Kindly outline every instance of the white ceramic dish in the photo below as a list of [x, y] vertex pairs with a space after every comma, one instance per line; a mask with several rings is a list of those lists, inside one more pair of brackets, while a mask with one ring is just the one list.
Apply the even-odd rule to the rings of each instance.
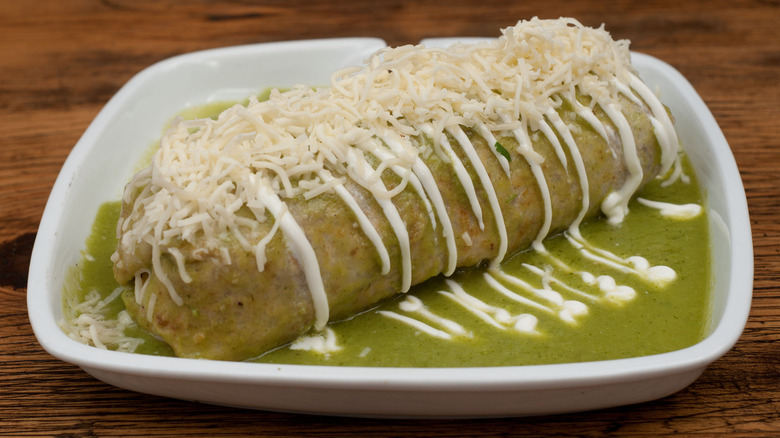
[[[709, 335], [702, 342], [683, 350], [640, 358], [572, 364], [483, 368], [421, 369], [366, 368], [272, 365], [146, 356], [101, 350], [72, 341], [56, 326], [62, 315], [61, 293], [66, 272], [78, 259], [100, 203], [118, 198], [140, 157], [160, 133], [170, 116], [185, 107], [212, 101], [243, 98], [267, 85], [287, 86], [299, 83], [326, 84], [333, 69], [357, 63], [385, 43], [379, 39], [358, 38], [261, 44], [205, 51], [176, 57], [151, 66], [134, 77], [106, 105], [71, 152], [55, 184], [40, 225], [32, 257], [28, 285], [29, 317], [41, 345], [56, 358], [75, 364], [102, 381], [130, 390], [176, 398], [251, 408], [323, 414], [384, 417], [468, 417], [534, 415], [587, 410], [648, 401], [669, 395], [691, 384], [709, 364], [727, 352], [738, 339], [746, 323], [751, 301], [753, 270], [752, 243], [745, 195], [735, 162], [724, 137], [708, 109], [689, 83], [672, 67], [647, 55], [633, 54], [636, 67], [652, 88], [657, 89], [676, 117], [680, 135], [706, 191], [710, 210], [715, 267], [713, 316]], [[426, 39], [427, 45], [447, 45], [452, 39]]]

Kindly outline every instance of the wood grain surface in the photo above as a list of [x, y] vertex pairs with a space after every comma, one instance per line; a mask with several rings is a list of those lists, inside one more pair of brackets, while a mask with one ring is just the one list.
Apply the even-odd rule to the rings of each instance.
[[[0, 435], [17, 436], [412, 436], [619, 435], [780, 436], [780, 224], [778, 213], [780, 206], [780, 3], [775, 0], [733, 1], [499, 1], [495, 0], [407, 2], [399, 1], [263, 1], [43, 0], [39, 1], [5, 0], [0, 3], [0, 345]], [[382, 38], [392, 45], [413, 43], [425, 37], [495, 35], [498, 29], [533, 16], [548, 18], [571, 16], [592, 27], [604, 23], [614, 37], [632, 40], [632, 49], [660, 57], [683, 73], [702, 96], [722, 128], [736, 158], [747, 191], [755, 251], [755, 289], [750, 321], [735, 348], [715, 363], [690, 387], [663, 400], [601, 411], [545, 417], [467, 421], [400, 421], [332, 418], [234, 409], [167, 399], [122, 390], [97, 381], [78, 368], [50, 357], [37, 343], [27, 317], [26, 284], [30, 253], [44, 206], [56, 176], [70, 150], [104, 104], [130, 77], [157, 61], [193, 50], [249, 43], [326, 37], [369, 36]]]

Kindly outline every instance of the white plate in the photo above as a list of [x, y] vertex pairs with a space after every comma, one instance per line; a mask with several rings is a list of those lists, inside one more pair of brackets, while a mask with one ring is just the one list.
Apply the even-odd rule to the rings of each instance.
[[[67, 268], [77, 262], [100, 203], [117, 199], [144, 151], [159, 135], [170, 116], [185, 107], [206, 102], [242, 98], [267, 85], [328, 84], [330, 72], [346, 65], [356, 64], [385, 43], [377, 39], [354, 38], [251, 45], [198, 52], [160, 62], [139, 73], [110, 100], [73, 149], [57, 179], [42, 218], [32, 256], [28, 285], [29, 318], [40, 344], [55, 357], [77, 365], [104, 382], [135, 391], [202, 402], [261, 409], [325, 414], [381, 417], [468, 417], [534, 415], [587, 410], [647, 401], [670, 395], [692, 383], [709, 364], [727, 352], [739, 338], [748, 317], [753, 282], [752, 245], [745, 194], [735, 163], [724, 136], [704, 103], [687, 81], [672, 67], [654, 58], [633, 53], [634, 65], [653, 89], [658, 89], [677, 119], [678, 132], [706, 192], [710, 211], [715, 270], [713, 318], [709, 335], [702, 342], [682, 350], [645, 357], [585, 363], [487, 368], [411, 369], [275, 365], [159, 357], [105, 351], [72, 341], [56, 326], [62, 315], [61, 293]], [[428, 45], [447, 45], [452, 39], [426, 39]]]

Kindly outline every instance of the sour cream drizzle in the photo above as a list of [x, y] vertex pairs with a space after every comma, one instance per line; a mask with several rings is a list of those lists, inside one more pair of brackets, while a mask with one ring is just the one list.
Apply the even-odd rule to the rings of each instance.
[[[444, 152], [446, 158], [451, 164], [459, 182], [465, 191], [474, 215], [478, 221], [480, 229], [484, 230], [484, 224], [481, 204], [480, 204], [474, 183], [463, 163], [453, 150], [445, 134], [442, 133], [438, 139], [433, 139], [441, 148]], [[434, 127], [429, 124], [425, 124], [420, 127], [421, 131], [432, 138], [435, 133]]]
[[[485, 230], [483, 209], [475, 183], [466, 167], [473, 169], [493, 215], [498, 235], [498, 248], [485, 279], [496, 290], [514, 300], [572, 322], [587, 309], [576, 300], [562, 300], [550, 287], [536, 288], [496, 270], [506, 255], [509, 239], [500, 201], [485, 164], [462, 128], [470, 125], [482, 136], [506, 175], [511, 178], [510, 161], [494, 147], [497, 134], [514, 137], [518, 144], [514, 152], [528, 164], [542, 199], [543, 221], [531, 246], [542, 253], [553, 222], [552, 196], [542, 167], [544, 157], [534, 149], [529, 133], [545, 136], [564, 170], [570, 172], [565, 146], [576, 170], [583, 202], [570, 231], [571, 241], [587, 257], [661, 281], [668, 281], [669, 271], [644, 265], [634, 257], [624, 262], [587, 246], [579, 237], [579, 225], [590, 206], [589, 183], [585, 165], [571, 131], [555, 110], [565, 99], [609, 143], [609, 130], [588, 108], [577, 101], [575, 87], [598, 104], [616, 128], [628, 177], [619, 189], [609, 194], [601, 206], [610, 223], [619, 223], [628, 212], [628, 202], [643, 181], [643, 172], [631, 126], [614, 100], [619, 93], [650, 110], [655, 135], [661, 147], [664, 172], [675, 163], [677, 140], [670, 118], [657, 98], [626, 66], [629, 51], [600, 30], [586, 29], [574, 20], [543, 21], [535, 19], [506, 30], [498, 42], [470, 47], [458, 46], [450, 51], [407, 47], [386, 50], [371, 57], [365, 68], [346, 69], [333, 75], [331, 92], [298, 87], [285, 94], [272, 94], [268, 104], [255, 102], [246, 108], [234, 108], [220, 115], [218, 122], [200, 121], [177, 123], [163, 140], [151, 171], [141, 172], [126, 193], [150, 180], [158, 187], [143, 212], [135, 204], [132, 218], [120, 225], [125, 247], [144, 240], [152, 245], [153, 269], [178, 304], [182, 301], [159, 264], [164, 243], [178, 236], [188, 238], [200, 230], [209, 238], [207, 246], [217, 246], [228, 265], [230, 255], [217, 236], [222, 230], [232, 233], [243, 248], [254, 250], [261, 270], [267, 236], [254, 247], [239, 228], [247, 225], [233, 213], [247, 204], [261, 223], [266, 209], [276, 220], [269, 237], [279, 228], [302, 267], [314, 306], [316, 330], [323, 329], [329, 318], [329, 305], [316, 252], [282, 199], [302, 195], [306, 198], [333, 190], [355, 214], [359, 226], [377, 250], [385, 274], [391, 264], [386, 246], [354, 197], [330, 171], [340, 171], [339, 178], [347, 176], [375, 198], [397, 239], [400, 255], [400, 293], [410, 290], [412, 279], [410, 235], [393, 198], [409, 185], [422, 200], [434, 231], [440, 223], [448, 252], [445, 276], [454, 273], [458, 257], [454, 232], [441, 192], [411, 138], [426, 137], [442, 160], [450, 166], [465, 194], [480, 229]], [[536, 83], [529, 78], [537, 71], [512, 53], [535, 53], [527, 44], [538, 40], [549, 56], [537, 56], [533, 62], [554, 64], [551, 75]], [[554, 303], [543, 306], [510, 290], [495, 277]], [[578, 72], [573, 72], [571, 53], [587, 39], [590, 45]], [[187, 144], [205, 144], [213, 138], [213, 143], [190, 165]], [[402, 179], [391, 191], [381, 179], [386, 169]], [[603, 50], [610, 55], [592, 58], [606, 60], [606, 66], [592, 60], [590, 51]], [[188, 281], [182, 258], [174, 253], [183, 281]], [[457, 141], [467, 163], [454, 151], [447, 134]], [[609, 86], [593, 78], [593, 69], [601, 69]], [[483, 77], [478, 65], [488, 62], [491, 77]], [[210, 193], [206, 203], [193, 187], [202, 184], [199, 190]], [[366, 156], [373, 155], [380, 162], [374, 169]], [[179, 173], [164, 165], [158, 163], [176, 163]], [[571, 81], [581, 74], [583, 83]], [[205, 213], [202, 204], [214, 206]]]
[[[438, 293], [455, 302], [480, 320], [498, 330], [504, 331], [510, 328], [525, 334], [541, 334], [537, 327], [540, 319], [533, 312], [555, 318], [565, 323], [575, 325], [580, 317], [588, 314], [589, 306], [598, 305], [624, 306], [639, 295], [634, 287], [619, 283], [610, 271], [633, 274], [641, 280], [663, 289], [676, 278], [676, 272], [667, 266], [650, 264], [643, 256], [635, 255], [625, 258], [591, 244], [577, 231], [577, 238], [567, 231], [565, 235], [570, 244], [580, 251], [584, 259], [596, 263], [597, 274], [582, 270], [577, 272], [544, 248], [541, 253], [565, 274], [577, 273], [582, 285], [577, 285], [571, 280], [563, 280], [555, 275], [556, 269], [549, 265], [543, 268], [526, 263], [521, 265], [541, 283], [541, 287], [533, 286], [527, 276], [518, 272], [510, 274], [498, 267], [488, 269], [483, 275], [484, 285], [513, 301], [529, 308], [531, 312], [513, 316], [506, 307], [492, 305], [469, 294], [460, 283], [451, 279], [444, 280], [450, 290], [442, 290]], [[702, 212], [701, 206], [694, 204], [677, 205], [638, 198], [638, 202], [660, 210], [662, 215], [675, 220], [691, 220]], [[463, 328], [462, 324], [426, 309], [426, 319], [438, 321], [444, 332], [450, 324]], [[418, 330], [420, 322], [413, 317], [382, 310], [383, 315], [395, 314], [397, 319]], [[410, 312], [408, 303], [401, 303], [400, 310]], [[416, 298], [415, 307], [423, 307], [422, 301]], [[567, 299], [563, 295], [573, 296], [579, 299]], [[450, 340], [457, 333], [450, 331]], [[672, 212], [664, 215], [664, 211]]]
[[658, 98], [648, 87], [642, 80], [632, 73], [629, 73], [630, 81], [628, 85], [641, 97], [646, 105], [648, 105], [653, 115], [655, 134], [662, 149], [661, 161], [662, 167], [659, 173], [662, 175], [668, 172], [674, 163], [678, 163], [677, 159], [678, 155], [679, 141], [671, 118], [663, 105]]
[[524, 120], [521, 127], [513, 130], [512, 134], [517, 141], [518, 145], [516, 152], [520, 154], [528, 163], [542, 196], [544, 215], [543, 223], [532, 245], [534, 249], [541, 251], [543, 248], [543, 240], [549, 233], [552, 222], [552, 201], [549, 188], [544, 174], [541, 165], [544, 159], [533, 149]]
[[327, 297], [316, 253], [307, 238], [303, 230], [287, 209], [286, 204], [282, 202], [275, 191], [261, 180], [257, 179], [257, 191], [260, 198], [279, 225], [293, 253], [301, 261], [306, 281], [315, 307], [315, 318], [314, 327], [318, 330], [323, 329], [329, 320], [329, 309]]
[[290, 349], [295, 350], [310, 351], [314, 351], [318, 353], [327, 355], [342, 350], [342, 346], [339, 346], [335, 332], [329, 328], [325, 328], [324, 330], [317, 334], [300, 337], [290, 345]]
[[[390, 260], [388, 251], [375, 227], [370, 221], [354, 197], [342, 184], [334, 185], [333, 190], [350, 209], [354, 213], [360, 227], [367, 237], [372, 243], [376, 249], [381, 261], [382, 266], [381, 271], [383, 275], [387, 274], [390, 269]], [[326, 170], [322, 170], [318, 174], [322, 180], [327, 182], [335, 178]]]
[[447, 340], [453, 339], [453, 335], [446, 331], [435, 328], [419, 320], [394, 312], [381, 310], [379, 313], [390, 318], [395, 319], [412, 327], [431, 336]]
[[[434, 178], [432, 173], [421, 157], [417, 156], [412, 166], [412, 171], [421, 184], [427, 196], [426, 199], [430, 202], [426, 205], [432, 205], [436, 212], [437, 217], [443, 229], [442, 234], [445, 239], [448, 252], [448, 261], [447, 266], [444, 271], [444, 275], [451, 275], [457, 267], [457, 248], [452, 223], [447, 212], [443, 198]], [[403, 139], [391, 130], [387, 130], [382, 138], [391, 150], [398, 151], [403, 149]], [[432, 218], [432, 227], [436, 230], [436, 221]]]
[[590, 192], [589, 183], [585, 166], [582, 156], [569, 128], [565, 124], [556, 111], [552, 108], [547, 111], [546, 116], [551, 120], [557, 131], [562, 137], [572, 157], [577, 174], [581, 191], [582, 200], [580, 212], [571, 225], [572, 228], [577, 228], [584, 218], [590, 206]]
[[[508, 239], [506, 226], [500, 204], [494, 187], [486, 168], [480, 159], [475, 148], [465, 133], [459, 126], [448, 130], [458, 142], [477, 173], [480, 182], [485, 191], [488, 198], [488, 203], [492, 210], [499, 238], [499, 245], [498, 252], [491, 264], [494, 266], [498, 265], [504, 258], [506, 254], [508, 245]], [[480, 228], [485, 228], [482, 224]]]
[[478, 123], [474, 126], [478, 134], [483, 137], [495, 157], [498, 161], [504, 171], [505, 175], [509, 178], [510, 174], [509, 161], [505, 156], [498, 152], [498, 148], [489, 146], [495, 146], [498, 142], [492, 132], [482, 123]]
[[500, 330], [504, 330], [511, 328], [523, 333], [536, 333], [536, 327], [539, 319], [533, 315], [526, 313], [515, 315], [510, 314], [506, 309], [499, 307], [490, 305], [467, 293], [458, 282], [447, 279], [446, 283], [452, 291], [440, 291], [439, 293], [458, 303], [467, 310], [488, 324]]
[[[375, 195], [373, 196], [380, 206], [385, 216], [388, 220], [398, 240], [401, 254], [401, 265], [402, 277], [400, 289], [401, 292], [407, 292], [411, 286], [411, 282], [412, 274], [410, 241], [408, 231], [404, 222], [398, 210], [391, 199]], [[375, 189], [380, 192], [387, 189], [381, 181], [375, 182]]]
[[662, 286], [667, 284], [676, 278], [676, 272], [668, 266], [661, 265], [651, 266], [649, 262], [643, 257], [637, 255], [626, 258], [621, 257], [609, 251], [594, 246], [589, 244], [585, 241], [578, 241], [568, 234], [566, 237], [573, 246], [579, 250], [582, 256], [593, 261], [609, 267], [624, 273], [629, 273], [637, 276], [646, 281]]
[[675, 219], [685, 220], [694, 218], [701, 214], [703, 210], [701, 205], [691, 203], [682, 205], [650, 200], [641, 197], [636, 200], [645, 206], [657, 209], [660, 213], [663, 216]]
[[638, 152], [632, 130], [627, 120], [615, 104], [610, 103], [602, 107], [613, 123], [617, 125], [619, 137], [621, 141], [624, 160], [629, 172], [629, 175], [622, 187], [618, 190], [609, 194], [602, 204], [602, 209], [607, 217], [607, 221], [612, 224], [619, 224], [628, 212], [628, 204], [632, 195], [636, 192], [642, 182], [643, 172], [642, 165], [637, 153]]
[[[389, 167], [396, 175], [400, 177], [413, 187], [415, 191], [422, 200], [428, 214], [430, 223], [435, 231], [437, 223], [430, 200], [425, 194], [422, 183], [415, 173], [407, 168], [400, 165], [393, 165]], [[388, 151], [381, 148], [380, 146], [371, 152], [377, 157], [384, 162], [390, 161], [394, 159], [394, 155]]]

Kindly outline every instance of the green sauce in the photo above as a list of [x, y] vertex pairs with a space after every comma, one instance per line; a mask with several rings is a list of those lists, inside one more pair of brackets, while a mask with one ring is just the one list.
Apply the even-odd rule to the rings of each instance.
[[[575, 323], [566, 322], [552, 313], [512, 301], [489, 287], [483, 279], [484, 269], [460, 270], [452, 278], [475, 298], [506, 310], [513, 315], [527, 313], [538, 318], [535, 333], [496, 329], [439, 291], [451, 291], [444, 278], [438, 277], [412, 288], [409, 294], [420, 299], [431, 312], [461, 325], [470, 334], [447, 340], [439, 339], [381, 313], [387, 311], [403, 314], [398, 305], [408, 297], [400, 295], [347, 320], [330, 323], [340, 350], [328, 354], [282, 347], [257, 358], [256, 363], [407, 367], [461, 367], [525, 365], [591, 361], [633, 357], [672, 351], [688, 347], [702, 340], [707, 331], [710, 317], [711, 264], [707, 214], [686, 221], [662, 217], [657, 210], [634, 201], [630, 205], [630, 213], [618, 227], [601, 220], [592, 220], [581, 225], [582, 235], [590, 244], [623, 257], [642, 256], [653, 265], [665, 265], [675, 270], [678, 278], [664, 287], [586, 260], [562, 234], [544, 240], [548, 253], [577, 270], [589, 271], [596, 276], [608, 273], [619, 284], [628, 285], [636, 291], [636, 297], [624, 304], [596, 298], [604, 295], [576, 274], [563, 272], [551, 259], [529, 249], [503, 262], [501, 270], [539, 288], [543, 287], [542, 278], [528, 269], [527, 264], [543, 269], [551, 267], [553, 275], [569, 285], [595, 297], [591, 298], [554, 287], [565, 300], [576, 300], [587, 306], [587, 314], [578, 316]], [[98, 213], [81, 262], [72, 271], [62, 294], [66, 318], [78, 316], [73, 307], [94, 290], [104, 299], [121, 287], [114, 278], [110, 258], [116, 247], [115, 227], [119, 216], [120, 202], [103, 203]], [[663, 188], [660, 180], [653, 181], [640, 191], [639, 197], [675, 204], [703, 204], [698, 184], [687, 160], [683, 159], [686, 174], [692, 178], [689, 184], [679, 182]], [[137, 327], [129, 327], [125, 335], [144, 339], [135, 353], [171, 356], [173, 352], [168, 345]], [[236, 102], [221, 102], [189, 109], [179, 115], [185, 118], [213, 116]], [[105, 317], [115, 319], [124, 308], [121, 297], [110, 302]], [[260, 101], [268, 96], [267, 91], [259, 95]], [[528, 296], [527, 292], [517, 289], [517, 293]]]
[[[603, 360], [642, 356], [682, 349], [702, 340], [708, 327], [710, 290], [710, 249], [706, 215], [683, 221], [664, 218], [657, 211], [633, 201], [630, 206], [631, 212], [620, 226], [612, 226], [601, 220], [590, 221], [581, 227], [583, 236], [597, 246], [625, 256], [640, 255], [648, 259], [652, 265], [666, 265], [677, 271], [677, 278], [666, 287], [655, 286], [629, 274], [618, 274], [605, 268], [587, 264], [561, 234], [547, 239], [545, 245], [549, 252], [576, 265], [588, 265], [594, 274], [609, 273], [619, 282], [636, 288], [636, 298], [621, 305], [600, 301], [593, 302], [571, 294], [561, 294], [587, 304], [589, 312], [578, 319], [578, 324], [569, 324], [554, 316], [517, 304], [484, 286], [483, 269], [460, 271], [453, 277], [472, 295], [484, 301], [498, 302], [512, 313], [528, 312], [538, 316], [538, 334], [529, 335], [507, 330], [498, 330], [480, 320], [437, 291], [449, 290], [443, 278], [435, 278], [412, 289], [412, 293], [438, 314], [458, 322], [473, 333], [470, 339], [440, 340], [379, 314], [377, 310], [398, 311], [398, 303], [405, 298], [400, 296], [354, 318], [331, 325], [343, 350], [328, 355], [284, 347], [260, 357], [259, 362], [307, 364], [404, 367], [409, 366], [492, 366], [546, 364]], [[644, 189], [638, 196], [676, 204], [701, 203], [697, 184], [677, 184], [663, 190], [657, 180]], [[522, 264], [542, 266], [550, 261], [534, 251], [525, 251], [504, 262], [501, 270], [531, 281], [534, 277]], [[582, 283], [578, 278], [569, 278], [572, 284]]]
[[[438, 291], [450, 291], [443, 278], [435, 278], [414, 288], [410, 293], [422, 300], [430, 310], [463, 326], [472, 335], [448, 340], [439, 339], [377, 312], [381, 310], [402, 313], [397, 306], [407, 297], [399, 296], [348, 320], [331, 323], [340, 351], [327, 354], [281, 347], [258, 358], [256, 362], [298, 364], [408, 367], [455, 367], [521, 365], [592, 361], [640, 356], [671, 351], [691, 346], [702, 339], [708, 327], [711, 274], [708, 226], [705, 213], [691, 220], [675, 220], [662, 217], [657, 210], [632, 201], [630, 213], [621, 225], [613, 226], [600, 219], [582, 224], [582, 234], [588, 242], [624, 257], [641, 254], [653, 265], [666, 265], [676, 270], [677, 278], [664, 288], [636, 277], [588, 262], [561, 234], [544, 241], [549, 253], [571, 265], [597, 275], [610, 274], [618, 283], [632, 286], [638, 295], [632, 300], [621, 304], [602, 300], [592, 300], [558, 289], [565, 298], [582, 302], [589, 310], [573, 324], [565, 322], [556, 316], [512, 301], [485, 286], [482, 269], [460, 270], [453, 277], [467, 292], [481, 300], [504, 308], [513, 314], [528, 313], [539, 318], [535, 334], [495, 329]], [[108, 202], [101, 207], [86, 245], [85, 257], [75, 270], [64, 295], [67, 316], [73, 303], [83, 300], [88, 291], [96, 290], [105, 298], [119, 287], [113, 277], [110, 257], [116, 246], [115, 228], [120, 202]], [[676, 204], [703, 203], [696, 182], [662, 188], [659, 181], [654, 181], [639, 193], [640, 197]], [[542, 279], [525, 268], [523, 263], [543, 268], [551, 264], [551, 260], [533, 251], [525, 251], [504, 262], [501, 269], [539, 287]], [[163, 355], [173, 354], [167, 345], [137, 328], [129, 328], [125, 334], [145, 339], [136, 353]], [[593, 295], [603, 295], [595, 288], [588, 286], [575, 274], [566, 274], [554, 267], [555, 276]], [[121, 298], [111, 302], [108, 318], [114, 318], [123, 308]]]
[[[118, 284], [113, 275], [113, 265], [110, 258], [116, 247], [116, 224], [119, 218], [121, 201], [103, 203], [98, 211], [91, 233], [86, 242], [86, 248], [79, 263], [70, 270], [63, 292], [64, 316], [69, 319], [77, 317], [79, 313], [76, 306], [86, 300], [89, 293], [97, 292], [102, 299], [106, 299], [118, 288], [128, 288]], [[165, 343], [134, 325], [125, 330], [126, 336], [144, 339], [137, 349], [136, 353], [173, 356], [173, 350]], [[117, 319], [120, 312], [124, 310], [124, 302], [118, 297], [109, 302], [104, 315], [106, 319]], [[108, 345], [110, 349], [116, 346]]]

